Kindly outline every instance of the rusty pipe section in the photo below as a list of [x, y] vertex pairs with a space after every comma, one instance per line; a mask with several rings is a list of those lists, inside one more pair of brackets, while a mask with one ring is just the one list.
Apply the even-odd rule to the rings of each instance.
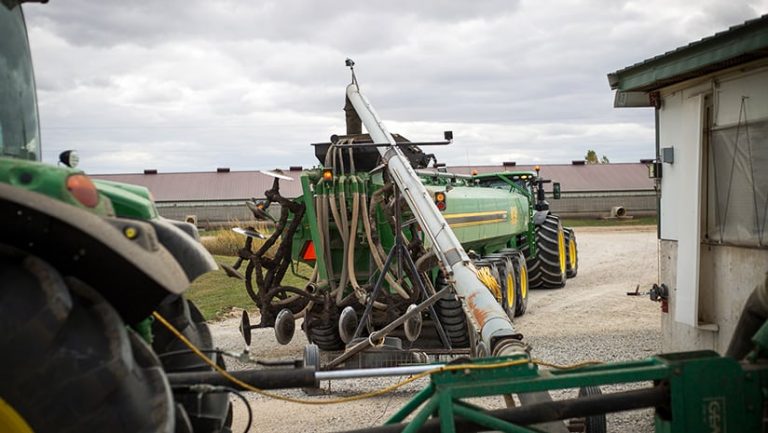
[[[463, 299], [467, 311], [478, 328], [481, 340], [489, 352], [499, 355], [505, 355], [524, 352], [524, 348], [509, 318], [484, 284], [477, 278], [476, 271], [464, 249], [444, 218], [437, 208], [408, 160], [396, 144], [395, 140], [376, 113], [369, 101], [361, 93], [355, 79], [347, 88], [347, 97], [370, 135], [374, 143], [391, 144], [378, 148], [390, 174], [426, 236], [446, 273], [453, 281], [456, 292]], [[497, 351], [497, 346], [504, 348], [502, 352]]]

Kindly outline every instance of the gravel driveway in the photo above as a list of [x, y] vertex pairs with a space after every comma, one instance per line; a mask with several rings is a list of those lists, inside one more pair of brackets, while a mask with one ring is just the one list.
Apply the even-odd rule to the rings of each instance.
[[[576, 228], [579, 251], [579, 272], [577, 277], [569, 280], [565, 289], [531, 291], [527, 313], [516, 321], [516, 325], [532, 348], [534, 357], [557, 363], [572, 363], [587, 360], [615, 361], [648, 357], [660, 350], [660, 306], [644, 297], [627, 296], [625, 292], [634, 291], [639, 284], [641, 291], [647, 291], [657, 279], [657, 244], [655, 227], [591, 228]], [[247, 395], [254, 412], [253, 432], [328, 432], [379, 425], [407, 402], [414, 393], [426, 384], [426, 379], [411, 384], [390, 395], [340, 405], [312, 406], [281, 402], [253, 394]], [[252, 355], [261, 359], [283, 359], [300, 358], [306, 340], [300, 330], [292, 343], [286, 346], [277, 345], [272, 330], [256, 330], [253, 336]], [[323, 383], [324, 394], [309, 398], [300, 390], [279, 391], [284, 395], [300, 398], [324, 399], [360, 393], [396, 383], [397, 377]], [[608, 431], [627, 433], [653, 432], [652, 411], [608, 415]], [[239, 318], [233, 317], [210, 325], [218, 346], [231, 351], [241, 350], [243, 345], [237, 330]], [[242, 432], [245, 426], [245, 412], [241, 402], [235, 401], [234, 432]], [[504, 407], [501, 397], [478, 400], [492, 409]], [[229, 360], [229, 368], [244, 368], [244, 364]], [[555, 397], [575, 395], [575, 391], [556, 392]], [[613, 386], [603, 391], [625, 390], [629, 386]]]

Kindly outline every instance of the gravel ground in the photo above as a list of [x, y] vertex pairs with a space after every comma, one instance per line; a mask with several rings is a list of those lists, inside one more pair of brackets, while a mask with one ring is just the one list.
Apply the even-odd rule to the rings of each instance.
[[[589, 360], [614, 361], [644, 358], [660, 350], [660, 329], [659, 306], [644, 297], [625, 296], [639, 285], [641, 291], [647, 291], [657, 279], [657, 247], [655, 227], [595, 228], [576, 228], [579, 251], [579, 272], [577, 277], [569, 280], [565, 288], [556, 290], [535, 290], [530, 293], [528, 311], [516, 321], [516, 326], [531, 346], [534, 357], [552, 362], [566, 364]], [[385, 396], [338, 405], [323, 406], [288, 403], [253, 394], [246, 394], [254, 410], [254, 421], [250, 432], [324, 432], [354, 429], [381, 424], [407, 402], [414, 393], [426, 385], [428, 379], [421, 379]], [[298, 398], [321, 400], [356, 394], [380, 388], [398, 382], [397, 377], [323, 383], [320, 395], [309, 397], [301, 390], [278, 391], [282, 395]], [[252, 355], [259, 359], [300, 359], [306, 340], [301, 332], [286, 346], [277, 345], [272, 330], [254, 330]], [[608, 431], [628, 433], [653, 432], [652, 412], [647, 410], [608, 415]], [[239, 316], [210, 324], [217, 344], [225, 350], [242, 351], [243, 344], [237, 330]], [[235, 401], [234, 432], [245, 431], [246, 412], [241, 402]], [[500, 397], [473, 400], [489, 408], [501, 408], [505, 405]], [[604, 387], [603, 392], [623, 390], [647, 384]], [[555, 398], [575, 396], [575, 389], [553, 393]], [[244, 364], [231, 359], [229, 368], [245, 368]]]

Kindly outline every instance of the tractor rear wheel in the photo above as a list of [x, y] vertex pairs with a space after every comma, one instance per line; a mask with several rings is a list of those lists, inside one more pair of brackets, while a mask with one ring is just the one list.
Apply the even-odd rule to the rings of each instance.
[[0, 431], [46, 433], [51, 432], [159, 432], [170, 433], [174, 431], [174, 408], [169, 384], [158, 359], [147, 344], [134, 332], [127, 328], [116, 311], [98, 292], [74, 278], [64, 278], [52, 267], [42, 260], [3, 248], [0, 252], [0, 279], [3, 283], [0, 292], [0, 351], [3, 355], [3, 366], [0, 375]]
[[[186, 412], [189, 422], [189, 430], [198, 433], [212, 433], [229, 432], [231, 419], [227, 420], [231, 407], [228, 392], [222, 392], [202, 394], [192, 393], [184, 389], [174, 389], [174, 400], [183, 407], [179, 409]], [[210, 331], [201, 312], [192, 302], [182, 297], [178, 297], [171, 302], [159, 306], [156, 311], [172, 324], [176, 329], [222, 368], [226, 368], [223, 358], [215, 351]], [[161, 324], [153, 322], [153, 349], [158, 355], [166, 372], [181, 372], [214, 371], [211, 367], [188, 349], [186, 345]]]
[[[453, 348], [465, 348], [469, 347], [470, 339], [466, 315], [462, 306], [461, 302], [455, 295], [451, 294], [448, 298], [443, 298], [437, 301], [435, 305], [435, 311]], [[443, 275], [438, 273], [435, 283], [435, 290], [439, 291], [445, 288], [448, 284]]]
[[559, 288], [564, 286], [566, 281], [566, 246], [565, 235], [558, 216], [549, 214], [542, 224], [536, 227], [536, 236], [538, 251], [538, 258], [540, 262], [541, 278], [542, 286], [548, 288]]
[[575, 233], [572, 228], [565, 228], [566, 240], [566, 246], [567, 256], [566, 265], [567, 269], [566, 272], [567, 278], [572, 278], [576, 276], [578, 271], [578, 250]]

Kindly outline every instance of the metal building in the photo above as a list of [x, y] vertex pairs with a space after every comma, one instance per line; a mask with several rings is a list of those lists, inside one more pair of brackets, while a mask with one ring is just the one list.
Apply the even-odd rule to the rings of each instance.
[[[156, 170], [146, 170], [142, 173], [93, 175], [94, 178], [141, 185], [146, 187], [152, 192], [161, 215], [173, 219], [182, 220], [193, 219], [200, 228], [253, 219], [244, 205], [244, 201], [251, 198], [263, 198], [265, 191], [272, 187], [273, 178], [258, 171], [231, 171], [225, 167], [209, 172], [195, 172], [161, 173]], [[655, 215], [656, 199], [653, 181], [649, 179], [647, 166], [642, 163], [585, 164], [581, 161], [575, 161], [571, 164], [541, 165], [541, 175], [561, 183], [562, 200], [550, 200], [554, 212], [567, 217], [596, 217], [609, 215], [612, 207], [623, 206], [630, 215]], [[508, 162], [498, 166], [465, 166], [449, 167], [448, 171], [469, 175], [473, 170], [482, 173], [494, 171], [532, 171], [535, 166]], [[281, 191], [285, 197], [296, 197], [302, 192], [298, 180], [302, 167], [293, 167], [282, 172], [298, 181], [281, 181]], [[270, 208], [276, 217], [280, 209]], [[546, 186], [551, 190], [551, 183]]]

